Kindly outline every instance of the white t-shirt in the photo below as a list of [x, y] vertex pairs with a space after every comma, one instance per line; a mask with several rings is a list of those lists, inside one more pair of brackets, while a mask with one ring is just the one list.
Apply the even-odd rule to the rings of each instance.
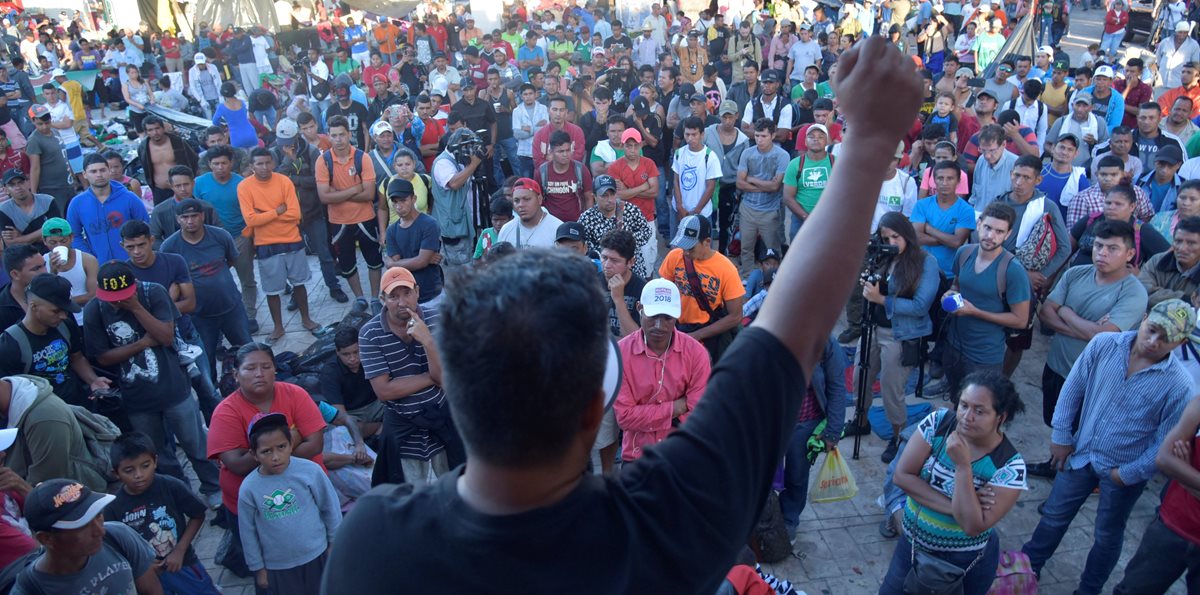
[[428, 77], [429, 89], [437, 88], [438, 81], [445, 81], [445, 88], [449, 89], [449, 85], [459, 85], [461, 80], [460, 73], [455, 69], [448, 66], [444, 73], [435, 68], [430, 71]]
[[917, 201], [917, 184], [912, 177], [902, 171], [898, 171], [892, 179], [884, 181], [881, 187], [874, 213], [871, 229], [873, 234], [877, 229], [881, 219], [887, 212], [902, 212], [906, 217], [910, 216]]
[[788, 58], [794, 61], [793, 68], [790, 74], [790, 80], [803, 80], [805, 68], [810, 65], [815, 64], [822, 58], [822, 53], [819, 45], [815, 40], [811, 40], [807, 43], [799, 42], [794, 43], [789, 50], [788, 54]]
[[270, 72], [272, 71], [268, 53], [271, 44], [268, 37], [261, 35], [256, 37], [251, 37], [253, 51], [255, 58], [256, 67], [261, 71]]
[[558, 227], [562, 224], [561, 220], [552, 215], [543, 207], [543, 217], [537, 225], [531, 228], [523, 225], [519, 217], [513, 219], [502, 227], [497, 237], [497, 242], [508, 242], [519, 249], [532, 247], [547, 248], [552, 248], [554, 245]]
[[[46, 104], [49, 109], [52, 122], [60, 122], [69, 119], [73, 119], [73, 111], [67, 102], [59, 101], [56, 105], [52, 106]], [[65, 146], [79, 143], [79, 137], [73, 128], [53, 128], [60, 142]]]
[[[679, 178], [680, 197], [686, 210], [693, 211], [699, 204], [704, 192], [707, 180], [721, 178], [723, 174], [719, 158], [717, 154], [706, 147], [697, 152], [693, 152], [686, 145], [676, 151], [672, 168]], [[712, 214], [712, 205], [711, 200], [705, 204], [701, 214], [706, 217]]]

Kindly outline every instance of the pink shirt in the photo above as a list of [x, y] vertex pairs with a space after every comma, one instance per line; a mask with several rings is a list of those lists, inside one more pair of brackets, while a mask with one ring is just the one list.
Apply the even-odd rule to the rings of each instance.
[[[644, 449], [665, 439], [673, 430], [672, 423], [673, 401], [683, 397], [687, 400], [689, 413], [695, 408], [706, 387], [710, 372], [709, 355], [703, 344], [676, 329], [670, 346], [662, 358], [648, 350], [641, 330], [622, 338], [618, 344], [623, 365], [623, 378], [614, 406], [617, 424], [624, 431], [622, 454], [624, 461], [631, 461], [641, 457]], [[679, 420], [684, 422], [689, 414], [685, 413]]]

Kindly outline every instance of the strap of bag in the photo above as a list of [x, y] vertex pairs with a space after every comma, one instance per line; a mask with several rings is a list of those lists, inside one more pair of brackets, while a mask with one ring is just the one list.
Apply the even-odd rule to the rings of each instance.
[[710, 318], [710, 322], [715, 322], [715, 313], [704, 292], [699, 278], [694, 266], [692, 259], [685, 254], [683, 257], [688, 282], [694, 297], [702, 310], [708, 314]]
[[12, 325], [3, 331], [16, 342], [18, 346], [21, 358], [20, 362], [22, 373], [28, 372], [31, 364], [32, 355], [31, 346], [27, 336], [17, 328], [16, 324]]

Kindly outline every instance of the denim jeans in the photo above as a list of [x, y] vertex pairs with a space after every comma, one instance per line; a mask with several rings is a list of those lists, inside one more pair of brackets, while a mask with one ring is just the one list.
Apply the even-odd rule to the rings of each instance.
[[217, 378], [215, 363], [216, 353], [222, 334], [235, 349], [240, 346], [250, 342], [249, 322], [243, 309], [235, 308], [227, 314], [219, 316], [209, 317], [192, 315], [191, 319], [199, 334], [202, 346], [208, 357], [206, 363], [212, 378]]
[[882, 498], [884, 513], [889, 515], [900, 509], [904, 504], [907, 498], [907, 494], [894, 484], [893, 477], [905, 448], [916, 428], [916, 424], [903, 428], [900, 433], [897, 454], [888, 465], [885, 476]]
[[1076, 594], [1084, 595], [1098, 595], [1117, 563], [1123, 546], [1123, 536], [1128, 517], [1144, 488], [1145, 482], [1122, 487], [1113, 482], [1107, 470], [1101, 471], [1090, 465], [1084, 468], [1058, 471], [1049, 496], [1044, 505], [1042, 518], [1029, 541], [1021, 548], [1029, 557], [1033, 570], [1039, 573], [1047, 561], [1052, 556], [1079, 510], [1097, 486], [1100, 491], [1094, 526], [1094, 543], [1088, 555]]
[[1115, 56], [1119, 48], [1124, 36], [1123, 33], [1117, 33], [1113, 34], [1107, 33], [1103, 33], [1100, 49], [1105, 52], [1110, 56]]
[[215, 586], [212, 579], [202, 564], [198, 562], [191, 566], [182, 566], [178, 572], [164, 572], [158, 575], [165, 595], [218, 595], [222, 592]]
[[675, 218], [673, 205], [674, 200], [669, 187], [672, 181], [673, 175], [669, 172], [664, 171], [659, 177], [659, 186], [655, 206], [655, 221], [661, 236], [667, 237], [668, 246], [674, 236], [678, 222]]
[[185, 372], [191, 369], [189, 365], [195, 365], [198, 372], [195, 376], [189, 373], [191, 385], [197, 396], [199, 407], [206, 423], [210, 420], [212, 414], [221, 398], [214, 385], [215, 372], [215, 366], [212, 361], [216, 354], [210, 355], [210, 351], [204, 348], [203, 340], [198, 331], [194, 327], [190, 335], [180, 337], [189, 344], [201, 346], [202, 351], [192, 364], [185, 366]]
[[517, 156], [515, 160], [512, 164], [514, 168], [514, 174], [520, 177], [531, 178], [533, 169], [533, 162], [532, 157], [522, 156]]
[[275, 128], [276, 114], [277, 116], [276, 110], [273, 106], [265, 110], [255, 110], [252, 115], [253, 115], [255, 119], [268, 128], [273, 129]]
[[158, 467], [161, 472], [186, 481], [181, 465], [173, 449], [168, 451], [167, 429], [171, 433], [188, 458], [201, 484], [200, 491], [205, 494], [219, 492], [218, 470], [214, 463], [207, 458], [207, 436], [197, 401], [189, 395], [183, 401], [160, 412], [129, 412], [128, 416], [133, 429], [148, 434], [158, 450]]
[[[1184, 538], [1166, 526], [1160, 517], [1156, 517], [1147, 527], [1137, 551], [1126, 567], [1124, 578], [1115, 588], [1114, 595], [1162, 594], [1167, 592], [1176, 580], [1186, 572], [1187, 593], [1200, 593], [1200, 546]], [[1171, 556], [1162, 554], [1171, 551]]]
[[302, 222], [300, 228], [309, 249], [317, 255], [323, 279], [327, 287], [331, 291], [336, 288], [341, 288], [330, 246], [328, 224], [324, 218], [311, 218]]
[[[989, 590], [995, 578], [1000, 555], [999, 548], [999, 539], [994, 530], [984, 549], [983, 555], [966, 574], [963, 584], [963, 595], [985, 595]], [[896, 545], [892, 559], [879, 591], [879, 595], [901, 595], [905, 592], [903, 588], [905, 578], [912, 564], [912, 545], [907, 535], [902, 534]], [[975, 560], [979, 552], [936, 552], [936, 557], [965, 569]]]
[[501, 154], [507, 159], [514, 173], [517, 174], [517, 142], [515, 138], [510, 137], [496, 141], [492, 160], [493, 166], [494, 179], [497, 185], [501, 185], [504, 181], [505, 177], [501, 163]]
[[793, 431], [785, 456], [784, 479], [784, 489], [779, 495], [781, 511], [786, 525], [790, 532], [794, 532], [798, 524], [800, 515], [806, 506], [810, 471], [811, 465], [807, 458], [807, 442], [814, 432], [821, 420], [809, 420], [797, 423]]

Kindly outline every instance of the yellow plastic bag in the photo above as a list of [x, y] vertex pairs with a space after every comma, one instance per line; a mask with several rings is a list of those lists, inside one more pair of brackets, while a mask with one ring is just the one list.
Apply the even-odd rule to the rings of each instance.
[[854, 478], [838, 449], [833, 449], [827, 453], [818, 473], [816, 480], [811, 486], [809, 497], [810, 501], [820, 503], [828, 503], [852, 499], [857, 493], [858, 489]]

